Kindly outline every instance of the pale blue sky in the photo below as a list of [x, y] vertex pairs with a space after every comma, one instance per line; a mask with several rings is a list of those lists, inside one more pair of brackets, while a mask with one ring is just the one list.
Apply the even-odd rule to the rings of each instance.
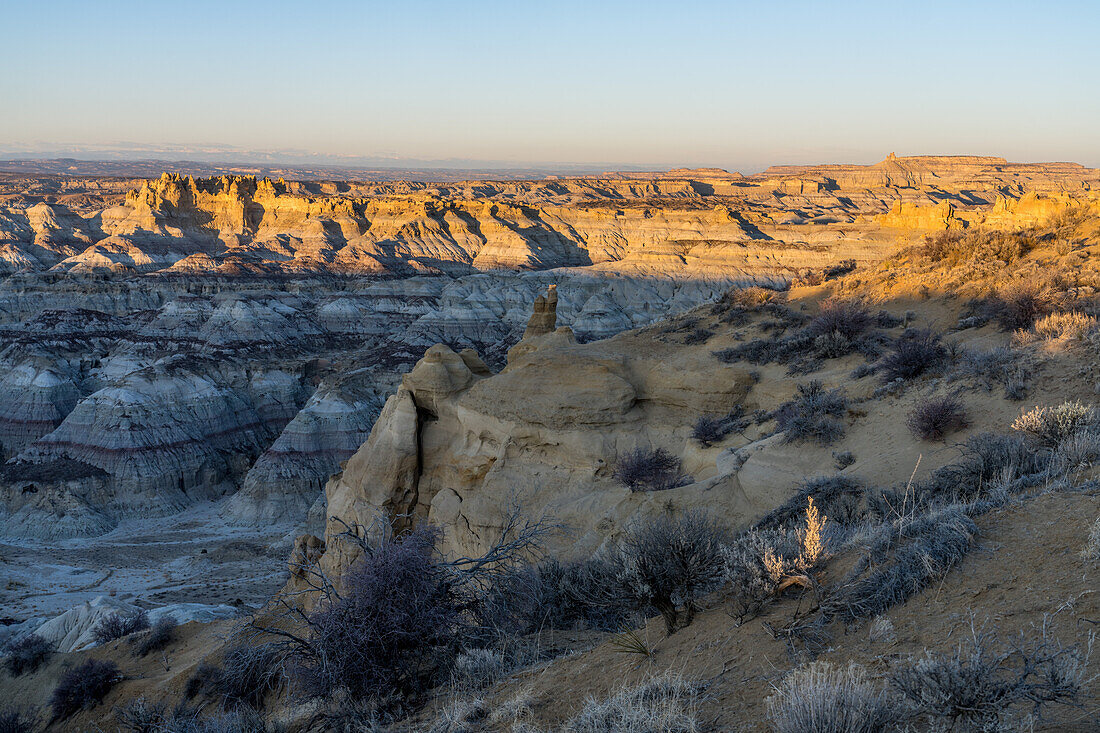
[[301, 151], [329, 156], [396, 156], [400, 159], [662, 165], [712, 165], [752, 172], [774, 162], [877, 161], [889, 152], [1001, 154], [1013, 160], [1072, 160], [1100, 167], [1100, 2], [667, 2], [432, 2], [245, 2], [0, 1], [0, 152], [129, 150], [183, 157], [199, 148], [247, 156], [243, 151]]

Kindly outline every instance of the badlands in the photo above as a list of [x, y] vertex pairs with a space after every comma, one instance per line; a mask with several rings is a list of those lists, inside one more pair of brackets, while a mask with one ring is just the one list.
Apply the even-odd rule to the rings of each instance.
[[[56, 651], [39, 669], [0, 680], [0, 694], [46, 711], [51, 690], [70, 668], [95, 657], [122, 668], [97, 705], [35, 719], [52, 730], [124, 730], [136, 706], [201, 701], [220, 711], [219, 685], [242, 648], [279, 649], [280, 671], [240, 701], [271, 730], [675, 730], [747, 730], [780, 719], [786, 672], [815, 657], [818, 677], [841, 674], [868, 706], [890, 707], [880, 677], [911, 704], [910, 717], [863, 730], [996, 723], [1088, 731], [1098, 704], [1085, 670], [1090, 628], [1100, 617], [1095, 560], [1081, 559], [1100, 503], [1093, 462], [1100, 458], [1092, 400], [1100, 380], [1095, 354], [1100, 264], [1100, 172], [1069, 163], [1021, 164], [990, 157], [890, 157], [875, 165], [777, 166], [750, 177], [713, 168], [505, 181], [331, 181], [165, 175], [151, 180], [0, 173], [0, 447], [0, 535], [2, 640], [21, 641], [33, 632]], [[640, 527], [711, 522], [725, 575], [696, 596], [682, 589], [633, 607], [613, 595], [572, 597], [580, 611], [496, 636], [474, 633], [447, 667], [434, 658], [432, 684], [404, 685], [400, 704], [318, 681], [315, 651], [291, 620], [316, 618], [379, 540], [379, 520], [394, 533], [436, 527], [430, 545], [465, 575], [509, 530], [531, 528], [537, 556], [583, 575], [616, 566], [603, 587], [639, 567], [623, 560]], [[1003, 710], [949, 709], [916, 695], [913, 669], [887, 669], [914, 654], [950, 655], [974, 626], [973, 644], [1041, 628], [1044, 647], [987, 661], [1004, 690]], [[126, 639], [96, 643], [103, 618], [138, 611], [183, 622], [160, 656], [134, 657]], [[583, 702], [622, 699], [658, 699], [680, 727], [582, 727]], [[761, 594], [743, 589], [747, 535], [776, 582]], [[477, 659], [500, 661], [477, 682], [470, 671]], [[913, 579], [888, 576], [912, 555]], [[512, 505], [529, 518], [509, 524]]]

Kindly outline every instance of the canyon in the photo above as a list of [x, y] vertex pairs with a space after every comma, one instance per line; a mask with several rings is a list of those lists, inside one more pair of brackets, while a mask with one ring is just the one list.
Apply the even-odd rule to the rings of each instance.
[[[213, 606], [242, 600], [257, 606], [278, 585], [283, 561], [302, 530], [323, 536], [328, 513], [323, 487], [366, 442], [378, 416], [408, 415], [426, 388], [440, 405], [439, 426], [470, 409], [487, 416], [486, 443], [507, 452], [500, 399], [535, 388], [545, 394], [546, 415], [535, 399], [524, 419], [553, 430], [602, 424], [638, 401], [660, 409], [697, 411], [714, 402], [737, 402], [749, 379], [744, 369], [709, 373], [697, 395], [684, 384], [655, 386], [633, 366], [626, 374], [613, 356], [584, 356], [569, 381], [587, 385], [570, 411], [554, 406], [554, 369], [529, 342], [513, 356], [536, 298], [554, 288], [554, 324], [569, 330], [539, 337], [582, 345], [655, 324], [715, 300], [731, 288], [755, 285], [776, 289], [830, 280], [882, 260], [899, 244], [934, 232], [1029, 226], [1100, 188], [1100, 172], [1073, 164], [1015, 164], [995, 157], [890, 157], [875, 165], [780, 166], [749, 176], [713, 169], [625, 172], [531, 180], [290, 180], [231, 175], [201, 179], [175, 173], [151, 179], [16, 172], [0, 173], [0, 446], [0, 533], [14, 582], [0, 592], [2, 612], [19, 620], [52, 615], [82, 599], [113, 592], [134, 601], [143, 595], [138, 572], [106, 572], [125, 560], [132, 538], [162, 531], [181, 570], [156, 601], [179, 602], [195, 594], [194, 578], [213, 572], [208, 557], [197, 563], [192, 555], [231, 534], [240, 547], [223, 566], [225, 590], [202, 595]], [[555, 436], [560, 463], [576, 473], [543, 491], [593, 511], [585, 487], [602, 448]], [[423, 495], [396, 499], [401, 508], [460, 524], [459, 494], [426, 486]], [[473, 466], [451, 457], [452, 470], [478, 478], [498, 459], [484, 446]], [[36, 568], [55, 565], [58, 546], [80, 548], [87, 555], [38, 578]], [[479, 393], [477, 381], [508, 366], [491, 392]], [[455, 548], [476, 547], [473, 527], [449, 540]], [[661, 351], [643, 371], [660, 374]], [[592, 526], [586, 544], [598, 546], [601, 534]]]
[[[566, 719], [623, 681], [644, 686], [662, 668], [694, 681], [692, 715], [717, 731], [762, 726], [779, 682], [808, 658], [856, 665], [883, 681], [913, 655], [947, 654], [978, 616], [1029, 643], [1038, 639], [1085, 665], [1091, 634], [1076, 620], [1096, 617], [1095, 564], [1082, 549], [1097, 511], [1100, 453], [1095, 408], [1076, 402], [1099, 389], [1100, 172], [1067, 163], [1014, 164], [996, 157], [891, 156], [877, 165], [782, 166], [749, 176], [712, 169], [509, 180], [286, 180], [245, 176], [132, 178], [0, 173], [0, 567], [0, 645], [36, 634], [54, 650], [41, 669], [0, 677], [0, 693], [43, 710], [67, 670], [88, 659], [109, 660], [125, 671], [99, 704], [44, 723], [47, 730], [80, 731], [118, 723], [150, 701], [210, 717], [227, 704], [191, 688], [242, 647], [285, 649], [280, 633], [332, 604], [362, 560], [396, 546], [385, 534], [432, 526], [439, 558], [461, 563], [493, 551], [515, 517], [551, 528], [517, 578], [522, 595], [623, 583], [630, 565], [586, 581], [642, 528], [704, 516], [725, 529], [721, 580], [677, 628], [648, 605], [612, 625], [572, 617], [541, 595], [549, 621], [532, 632], [474, 627], [449, 674], [391, 715], [389, 730], [576, 731]], [[374, 713], [339, 695], [305, 701], [292, 665], [255, 705], [256, 729], [313, 733], [375, 726]], [[104, 620], [140, 611], [178, 622], [160, 655], [137, 656], [133, 636], [102, 642], [94, 633]], [[736, 572], [739, 547], [772, 571], [783, 531], [801, 547], [791, 573], [755, 600]], [[658, 449], [676, 465], [672, 480], [646, 488], [623, 479], [625, 462]], [[1083, 416], [1072, 434], [1043, 437], [1023, 420], [1057, 407]], [[913, 416], [952, 399], [964, 413], [940, 435], [921, 434]], [[487, 684], [459, 681], [476, 655], [499, 655], [501, 668]], [[1084, 725], [1088, 710], [1067, 705], [1039, 723], [1052, 730]], [[844, 597], [892, 593], [872, 612], [829, 612]], [[821, 506], [823, 555], [805, 561], [813, 507]], [[904, 588], [880, 580], [915, 557]], [[1091, 677], [1080, 684], [1080, 699], [1093, 701]], [[959, 545], [935, 541], [961, 527]], [[929, 351], [902, 359], [913, 343]]]

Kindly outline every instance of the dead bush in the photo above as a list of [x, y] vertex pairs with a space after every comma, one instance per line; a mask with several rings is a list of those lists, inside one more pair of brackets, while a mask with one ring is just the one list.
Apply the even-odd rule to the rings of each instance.
[[458, 689], [471, 690], [480, 690], [491, 686], [526, 661], [524, 654], [506, 653], [505, 649], [493, 648], [476, 648], [463, 651], [457, 656], [451, 674], [451, 685]]
[[33, 672], [48, 661], [53, 652], [52, 646], [44, 639], [36, 634], [30, 634], [9, 644], [5, 649], [4, 665], [13, 677], [18, 676], [26, 672]]
[[838, 358], [857, 351], [873, 359], [880, 353], [884, 338], [883, 333], [873, 330], [877, 319], [857, 300], [829, 300], [823, 304], [818, 315], [803, 328], [792, 334], [776, 338], [757, 339], [748, 343], [715, 352], [715, 356], [726, 363], [742, 360], [758, 364], [773, 363], [786, 363], [790, 374], [809, 373], [820, 368], [824, 359]]
[[454, 699], [444, 705], [430, 726], [426, 729], [424, 733], [478, 733], [485, 730], [484, 724], [487, 720], [491, 711], [487, 702], [479, 697], [470, 698], [466, 697], [460, 699]]
[[721, 585], [725, 578], [724, 551], [729, 539], [728, 531], [701, 512], [690, 512], [677, 519], [663, 516], [636, 524], [627, 531], [621, 543], [617, 560], [619, 585], [636, 603], [641, 611], [655, 609], [662, 615], [668, 635], [689, 625], [694, 618], [699, 598]]
[[682, 343], [686, 345], [692, 345], [705, 344], [709, 339], [715, 335], [715, 330], [704, 328], [696, 328], [684, 336]]
[[1051, 455], [1048, 471], [1053, 475], [1064, 475], [1075, 471], [1090, 469], [1100, 461], [1100, 433], [1093, 428], [1080, 430], [1069, 437], [1061, 441]]
[[138, 697], [127, 701], [113, 709], [113, 715], [118, 725], [118, 731], [126, 733], [160, 733], [166, 725], [168, 717], [167, 706], [164, 702], [152, 702], [143, 697]]
[[174, 638], [178, 623], [175, 618], [170, 615], [160, 616], [149, 630], [136, 640], [133, 652], [134, 656], [143, 657], [154, 651], [158, 651], [166, 647]]
[[662, 448], [651, 449], [639, 448], [619, 457], [616, 462], [613, 476], [623, 485], [635, 492], [642, 491], [662, 491], [685, 485], [691, 480], [680, 472], [680, 460]]
[[308, 647], [299, 658], [297, 675], [311, 693], [326, 698], [343, 688], [358, 696], [386, 693], [412, 698], [439, 680], [450, 668], [458, 649], [458, 631], [463, 623], [461, 601], [456, 592], [454, 578], [439, 561], [436, 546], [441, 534], [438, 529], [424, 524], [413, 531], [376, 549], [345, 574], [341, 593], [325, 599], [311, 616]]
[[755, 528], [760, 530], [773, 529], [787, 530], [796, 528], [804, 522], [807, 504], [810, 499], [836, 523], [842, 526], [853, 526], [862, 521], [868, 512], [866, 497], [867, 489], [863, 482], [853, 477], [837, 475], [810, 478], [798, 486], [792, 498], [763, 517], [756, 523]]
[[608, 631], [617, 630], [635, 619], [632, 599], [618, 588], [617, 565], [601, 553], [582, 561], [567, 562], [551, 559], [535, 565], [523, 565], [495, 576], [478, 610], [482, 625], [513, 635], [526, 635], [548, 629], [569, 629], [587, 627]]
[[149, 628], [148, 614], [143, 610], [138, 610], [131, 613], [114, 612], [104, 617], [94, 628], [92, 634], [97, 644], [103, 644], [129, 635], [136, 632]]
[[950, 433], [967, 427], [969, 423], [964, 404], [956, 395], [950, 394], [918, 401], [907, 417], [907, 426], [913, 435], [922, 440], [942, 440]]
[[853, 464], [856, 460], [855, 454], [851, 451], [834, 451], [832, 455], [834, 460], [834, 466], [839, 471], [843, 470]]
[[878, 366], [885, 382], [897, 380], [908, 380], [940, 367], [945, 363], [947, 352], [938, 335], [926, 329], [908, 329], [895, 343], [892, 351], [882, 358]]
[[807, 664], [790, 672], [766, 701], [766, 715], [771, 728], [778, 733], [879, 733], [899, 721], [896, 708], [883, 688], [870, 680], [865, 669], [858, 665], [838, 666], [822, 661]]
[[766, 305], [779, 302], [783, 296], [779, 292], [755, 286], [744, 288], [734, 288], [726, 292], [711, 308], [712, 315], [720, 317], [725, 323], [738, 324], [746, 322], [751, 314]]
[[100, 703], [107, 694], [122, 678], [118, 666], [112, 662], [95, 659], [87, 659], [86, 661], [64, 673], [52, 693], [50, 702], [55, 719], [63, 719], [82, 709], [89, 709]]
[[179, 704], [170, 711], [164, 703], [152, 703], [143, 698], [136, 698], [114, 709], [114, 715], [119, 730], [128, 733], [268, 733], [269, 729], [258, 714], [250, 708], [244, 707], [212, 714], [204, 714], [198, 709]]
[[841, 277], [854, 271], [857, 267], [856, 260], [852, 259], [840, 260], [836, 265], [826, 266], [823, 271], [823, 276], [825, 280], [836, 279], [834, 278]]
[[879, 644], [894, 644], [897, 640], [897, 634], [894, 624], [888, 616], [881, 615], [874, 618], [869, 625], [868, 631], [869, 639], [872, 643]]
[[948, 379], [972, 378], [983, 382], [985, 389], [992, 390], [995, 383], [1004, 386], [1006, 398], [1016, 400], [1024, 398], [1033, 371], [1032, 360], [1025, 351], [1004, 347], [999, 347], [985, 352], [962, 350], [958, 358], [954, 360], [954, 367]]
[[462, 648], [477, 648], [490, 642], [499, 635], [498, 618], [523, 618], [520, 610], [498, 605], [500, 596], [489, 603], [498, 579], [510, 574], [520, 565], [538, 558], [542, 541], [561, 527], [545, 518], [535, 520], [524, 515], [514, 500], [499, 520], [500, 534], [482, 556], [445, 558], [438, 550], [440, 529], [422, 522], [412, 530], [394, 537], [393, 523], [383, 518], [369, 526], [348, 523], [339, 537], [357, 550], [357, 559], [336, 584], [316, 567], [304, 576], [318, 597], [314, 610], [308, 614], [284, 599], [281, 624], [251, 624], [254, 631], [283, 638], [277, 647], [286, 657], [301, 691], [312, 698], [331, 698], [336, 695], [377, 702], [379, 711], [394, 712], [449, 677], [456, 657]]
[[847, 414], [848, 401], [843, 389], [826, 390], [821, 382], [817, 380], [798, 386], [796, 396], [791, 400], [781, 405], [772, 413], [772, 417], [777, 421], [779, 429], [783, 431], [787, 442], [810, 440], [826, 445], [833, 442], [844, 434], [844, 424], [839, 420]]
[[725, 415], [718, 417], [711, 417], [703, 416], [698, 419], [693, 427], [692, 438], [705, 447], [709, 447], [715, 443], [719, 442], [728, 435], [735, 432], [742, 432], [748, 425], [750, 421], [744, 414], [744, 408], [739, 405]]
[[[1050, 452], [1036, 450], [1034, 440], [1019, 434], [1003, 435], [986, 432], [971, 436], [960, 446], [961, 456], [958, 461], [935, 470], [927, 480], [917, 482], [910, 493], [909, 503], [926, 508], [938, 504], [966, 503], [985, 499], [1008, 483], [1024, 477], [1036, 477], [1045, 481], [1050, 461]], [[895, 505], [904, 499], [900, 493], [893, 493], [891, 500]]]
[[919, 250], [920, 255], [931, 262], [953, 267], [969, 262], [1013, 264], [1030, 252], [1038, 244], [1035, 236], [1029, 231], [1007, 232], [995, 230], [978, 230], [965, 232], [958, 230], [947, 230], [936, 235], [927, 236], [923, 245]]
[[235, 643], [224, 654], [220, 665], [201, 663], [189, 679], [185, 688], [185, 694], [188, 699], [200, 695], [217, 700], [226, 711], [242, 706], [261, 709], [265, 697], [280, 687], [284, 676], [284, 655], [278, 645], [272, 643], [253, 645], [246, 643]]
[[862, 303], [857, 300], [830, 299], [823, 303], [817, 316], [811, 320], [806, 329], [808, 335], [815, 338], [820, 336], [836, 334], [852, 342], [875, 325], [875, 319]]
[[896, 666], [890, 676], [892, 687], [912, 705], [916, 712], [934, 725], [942, 725], [952, 730], [960, 727], [965, 730], [1003, 730], [1001, 726], [1011, 718], [1016, 706], [1028, 705], [1037, 713], [1044, 704], [1075, 704], [1083, 686], [1088, 653], [1080, 647], [1066, 647], [1054, 640], [1043, 630], [1035, 643], [1024, 639], [1012, 645], [1001, 644], [993, 633], [972, 629], [970, 637], [949, 654], [929, 653]]

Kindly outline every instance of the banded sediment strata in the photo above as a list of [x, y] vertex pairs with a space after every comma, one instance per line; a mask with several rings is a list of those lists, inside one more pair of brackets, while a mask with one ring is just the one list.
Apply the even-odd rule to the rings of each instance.
[[904, 239], [947, 228], [1026, 226], [1095, 194], [1099, 173], [1071, 164], [1015, 164], [996, 158], [893, 157], [873, 166], [778, 167], [750, 177], [711, 168], [522, 180], [326, 182], [227, 176], [205, 179], [173, 174], [133, 183], [117, 180], [0, 176], [0, 440], [7, 463], [0, 485], [0, 534], [13, 535], [99, 534], [129, 515], [170, 512], [197, 501], [235, 494], [226, 511], [239, 522], [299, 522], [320, 493], [320, 487], [361, 444], [400, 376], [437, 342], [459, 353], [470, 347], [495, 371], [523, 332], [532, 300], [550, 285], [557, 285], [557, 320], [582, 342], [609, 337], [695, 307], [742, 283], [782, 287], [842, 262], [873, 263]]

